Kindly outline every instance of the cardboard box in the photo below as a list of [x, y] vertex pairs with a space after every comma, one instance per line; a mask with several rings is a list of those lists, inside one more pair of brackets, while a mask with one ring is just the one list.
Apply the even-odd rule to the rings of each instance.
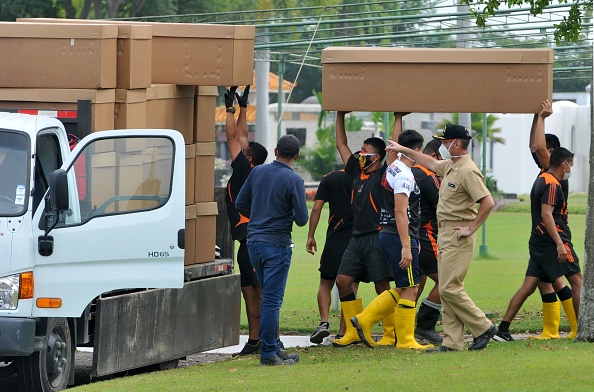
[[114, 88], [116, 84], [116, 68], [117, 52], [116, 48], [117, 26], [102, 24], [84, 25], [60, 23], [52, 24], [28, 23], [0, 22], [0, 70], [0, 87], [39, 88], [76, 88], [85, 89]]
[[180, 132], [184, 137], [185, 144], [190, 144], [194, 143], [194, 134], [193, 130], [194, 114], [194, 86], [178, 86], [171, 84], [153, 84], [147, 91], [147, 127], [153, 129], [174, 129]]
[[[152, 27], [147, 24], [124, 24], [118, 21], [117, 26], [117, 60], [116, 71], [117, 79], [115, 88], [126, 89], [147, 88], [151, 86], [152, 32]], [[63, 23], [82, 24], [112, 24], [114, 21], [102, 20], [70, 19], [55, 18], [17, 18], [17, 22], [39, 23], [50, 24]]]
[[552, 69], [554, 57], [552, 49], [456, 49], [331, 47], [322, 50], [322, 82], [323, 94], [322, 109], [340, 111], [428, 112], [539, 113], [543, 100], [552, 98]]
[[195, 200], [197, 203], [202, 202], [212, 202], [214, 199], [214, 166], [216, 146], [215, 142], [206, 142], [204, 143], [196, 143], [195, 146], [196, 153], [195, 166]]
[[211, 142], [215, 141], [215, 137], [216, 99], [218, 95], [218, 89], [215, 87], [200, 86], [196, 88], [194, 127], [194, 137], [196, 142]]
[[120, 89], [116, 89], [115, 94], [114, 124], [116, 129], [137, 129], [146, 128], [147, 114], [146, 105], [147, 107], [147, 89], [136, 89], [130, 90]]
[[[135, 25], [151, 25], [153, 30], [151, 71], [152, 75], [152, 83], [164, 84], [215, 86], [247, 85], [252, 82], [253, 75], [255, 26], [239, 25], [179, 23], [140, 22], [120, 21], [78, 20], [62, 19], [63, 23], [85, 23], [92, 24], [101, 23]], [[39, 23], [53, 20], [40, 18]], [[17, 19], [27, 21], [36, 19]]]
[[[77, 111], [77, 100], [91, 100], [92, 104], [92, 125], [91, 132], [114, 129], [114, 113], [115, 89], [98, 90], [84, 89], [38, 89], [16, 88], [0, 88], [0, 108], [9, 109], [23, 109], [53, 111]], [[80, 130], [83, 134], [87, 134], [89, 130]]]
[[152, 23], [153, 29], [152, 83], [171, 83], [179, 85], [220, 86], [242, 85], [251, 84], [253, 76], [255, 27], [251, 26], [180, 23]]
[[199, 203], [186, 207], [185, 250], [184, 264], [187, 265], [212, 261], [215, 259], [216, 231], [216, 218], [218, 211], [216, 202], [210, 202], [206, 203]]
[[185, 186], [186, 184], [185, 205], [191, 205], [195, 203], [195, 175], [196, 149], [194, 144], [190, 144], [185, 146], [185, 170], [186, 179]]

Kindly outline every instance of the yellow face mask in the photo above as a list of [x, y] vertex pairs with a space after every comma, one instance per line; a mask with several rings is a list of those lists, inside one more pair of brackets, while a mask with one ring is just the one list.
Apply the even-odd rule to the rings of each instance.
[[359, 165], [362, 170], [366, 169], [378, 160], [377, 159], [373, 159], [373, 157], [379, 154], [371, 154], [363, 152], [359, 152]]

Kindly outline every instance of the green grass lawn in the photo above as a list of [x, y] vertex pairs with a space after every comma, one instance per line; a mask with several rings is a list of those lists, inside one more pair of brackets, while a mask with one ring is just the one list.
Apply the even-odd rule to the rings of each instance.
[[[532, 391], [555, 390], [590, 391], [594, 389], [594, 380], [590, 374], [594, 357], [594, 345], [563, 339], [552, 341], [519, 341], [508, 343], [491, 343], [485, 351], [439, 354], [432, 355], [413, 351], [400, 351], [386, 347], [371, 349], [361, 346], [339, 349], [325, 346], [296, 349], [302, 359], [296, 366], [268, 368], [258, 367], [258, 356], [233, 359], [213, 364], [194, 366], [183, 369], [126, 377], [79, 387], [79, 391], [130, 391], [259, 390], [354, 390], [373, 391], [387, 388], [400, 390], [493, 391]], [[509, 300], [522, 283], [527, 262], [530, 216], [524, 203], [491, 214], [486, 224], [486, 243], [489, 257], [480, 257], [477, 252], [482, 242], [482, 231], [478, 232], [475, 256], [466, 280], [466, 290], [481, 309], [492, 315], [495, 323], [504, 313]], [[325, 235], [326, 210], [317, 232], [318, 252], [314, 257], [305, 251], [307, 227], [294, 228], [293, 238], [296, 245], [281, 314], [280, 328], [282, 334], [310, 334], [319, 322], [316, 298], [319, 280], [318, 264]], [[526, 303], [511, 328], [512, 332], [537, 331], [541, 329], [540, 298], [535, 293]], [[583, 259], [584, 248], [585, 215], [570, 212], [570, 221], [576, 253]], [[360, 293], [365, 306], [376, 296], [372, 284], [361, 284]], [[331, 329], [337, 331], [339, 313], [331, 312]], [[572, 195], [570, 202], [578, 208], [584, 198]], [[242, 308], [241, 329], [246, 334], [247, 322]], [[568, 331], [568, 325], [563, 316], [560, 329]]]

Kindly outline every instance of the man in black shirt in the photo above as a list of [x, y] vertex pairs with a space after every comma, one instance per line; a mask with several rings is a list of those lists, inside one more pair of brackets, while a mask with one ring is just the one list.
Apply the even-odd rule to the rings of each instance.
[[[259, 327], [262, 290], [250, 261], [246, 245], [247, 231], [247, 224], [249, 220], [249, 213], [243, 211], [240, 213], [235, 207], [234, 203], [237, 196], [253, 167], [264, 163], [268, 154], [266, 150], [261, 144], [254, 142], [248, 142], [248, 129], [246, 115], [250, 85], [248, 85], [241, 96], [236, 93], [237, 86], [233, 86], [225, 93], [226, 115], [226, 134], [228, 146], [232, 161], [231, 165], [233, 172], [227, 184], [226, 206], [232, 238], [240, 242], [237, 257], [241, 278], [241, 287], [246, 309], [248, 324], [248, 341], [240, 353], [236, 354], [241, 356], [260, 352]], [[236, 123], [234, 101], [236, 98], [241, 109]]]
[[[350, 202], [351, 190], [351, 181], [345, 170], [339, 170], [325, 175], [320, 182], [314, 200], [314, 204], [310, 215], [308, 236], [306, 250], [313, 255], [317, 250], [317, 244], [315, 238], [315, 231], [319, 222], [321, 211], [325, 203], [329, 203], [329, 218], [325, 244], [320, 260], [320, 283], [317, 298], [321, 321], [315, 332], [310, 336], [310, 341], [315, 344], [321, 344], [324, 338], [330, 335], [329, 314], [329, 309], [331, 302], [331, 292], [334, 285], [342, 257], [351, 237], [353, 216]], [[345, 331], [344, 318], [341, 317], [339, 331], [336, 338], [343, 336]]]
[[[579, 306], [582, 278], [581, 273], [570, 275], [568, 279], [571, 285], [571, 289], [565, 285], [557, 288], [553, 287], [552, 283], [536, 275], [530, 275], [530, 263], [523, 284], [510, 301], [505, 314], [498, 328], [498, 332], [493, 339], [502, 342], [514, 340], [509, 331], [509, 327], [512, 321], [525, 301], [538, 287], [541, 295], [543, 314], [543, 333], [538, 338], [547, 339], [559, 337], [558, 328], [560, 320], [560, 306], [557, 296], [563, 306], [571, 328], [570, 337], [575, 337], [577, 330], [577, 314]], [[552, 114], [552, 104], [546, 99], [542, 104], [542, 109], [539, 113], [535, 114], [531, 128], [529, 146], [534, 159], [540, 170], [540, 174], [545, 173], [549, 168], [550, 155], [554, 149], [560, 147], [559, 139], [554, 134], [545, 134], [544, 120]], [[568, 199], [568, 181], [561, 178], [559, 182], [566, 204]]]
[[[344, 124], [345, 112], [338, 112], [336, 119], [336, 145], [345, 166], [345, 170], [352, 182], [352, 191], [351, 202], [353, 210], [353, 235], [342, 258], [336, 281], [339, 292], [343, 316], [347, 321], [362, 311], [362, 302], [353, 291], [352, 286], [355, 281], [374, 282], [377, 295], [391, 288], [389, 284], [391, 275], [390, 268], [379, 246], [378, 237], [380, 226], [380, 220], [379, 199], [382, 194], [382, 187], [381, 183], [385, 166], [382, 162], [385, 156], [385, 142], [381, 139], [373, 137], [365, 140], [358, 155], [353, 154], [348, 146]], [[332, 344], [336, 347], [343, 347], [360, 342], [356, 329], [346, 321], [346, 333], [342, 338], [333, 340]]]

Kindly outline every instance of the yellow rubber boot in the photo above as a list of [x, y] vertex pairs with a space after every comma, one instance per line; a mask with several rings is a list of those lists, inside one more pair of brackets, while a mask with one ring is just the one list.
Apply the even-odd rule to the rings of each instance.
[[372, 348], [376, 345], [371, 336], [371, 329], [375, 323], [394, 312], [394, 309], [397, 304], [398, 299], [394, 296], [395, 290], [391, 289], [385, 291], [380, 294], [366, 307], [364, 311], [358, 314], [350, 319], [352, 324], [356, 329], [359, 337], [368, 347]]
[[394, 316], [393, 312], [387, 316], [382, 319], [383, 333], [383, 337], [375, 344], [378, 346], [394, 346], [396, 342], [395, 335]]
[[345, 333], [343, 337], [339, 339], [334, 339], [331, 344], [335, 347], [346, 347], [351, 345], [356, 344], [361, 342], [357, 333], [357, 330], [348, 321], [357, 314], [362, 312], [362, 299], [358, 298], [352, 301], [347, 301], [341, 302], [341, 306], [344, 319], [345, 319], [346, 329]]
[[562, 305], [568, 321], [570, 325], [570, 334], [566, 337], [572, 339], [576, 337], [577, 333], [577, 326], [578, 328], [577, 317], [574, 308], [573, 304], [573, 300], [570, 298], [561, 302], [561, 306]]
[[539, 340], [556, 339], [560, 338], [559, 332], [560, 316], [560, 301], [550, 303], [546, 302], [542, 302], [543, 318], [543, 331], [540, 335], [536, 336], [531, 336], [530, 338]]
[[417, 342], [414, 337], [414, 333], [416, 314], [416, 308], [414, 307], [415, 303], [412, 301], [404, 300], [400, 300], [400, 302], [406, 301], [412, 303], [413, 307], [402, 307], [400, 306], [396, 307], [394, 314], [395, 318], [396, 340], [397, 340], [396, 347], [398, 349], [418, 349], [423, 350], [435, 347], [432, 345], [422, 345]]

